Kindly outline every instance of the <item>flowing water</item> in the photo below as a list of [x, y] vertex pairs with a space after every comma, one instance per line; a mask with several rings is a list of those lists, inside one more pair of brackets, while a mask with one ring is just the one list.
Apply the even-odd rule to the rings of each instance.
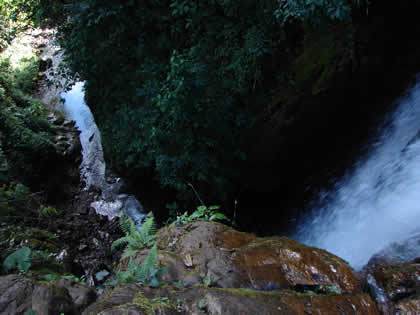
[[134, 196], [119, 193], [121, 186], [121, 179], [118, 178], [108, 179], [105, 172], [106, 169], [101, 142], [101, 136], [90, 110], [84, 101], [84, 95], [83, 82], [77, 82], [70, 91], [60, 94], [65, 101], [62, 109], [68, 118], [76, 122], [76, 126], [81, 132], [80, 136], [83, 158], [80, 169], [81, 178], [85, 185], [84, 190], [96, 189], [101, 191], [101, 197], [91, 204], [98, 214], [105, 215], [110, 219], [119, 216], [120, 211], [123, 210], [125, 214], [134, 220], [139, 228], [145, 216], [142, 206]]
[[[337, 183], [331, 191], [322, 194], [309, 216], [301, 224], [296, 237], [301, 242], [327, 250], [346, 260], [356, 269], [363, 267], [374, 254], [395, 242], [403, 242], [419, 232], [420, 228], [420, 82], [407, 91], [406, 95], [397, 101], [397, 108], [386, 120], [380, 129], [366, 157], [358, 162], [350, 173]], [[412, 241], [405, 252], [400, 254], [407, 260], [420, 256], [420, 245], [418, 241]]]

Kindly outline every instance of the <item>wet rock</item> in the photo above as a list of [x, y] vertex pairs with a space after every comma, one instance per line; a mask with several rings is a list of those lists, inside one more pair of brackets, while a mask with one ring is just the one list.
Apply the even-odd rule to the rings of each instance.
[[172, 286], [156, 289], [145, 288], [138, 285], [128, 285], [115, 289], [96, 303], [86, 309], [83, 315], [104, 314], [114, 315], [119, 314], [201, 314], [205, 313], [218, 315], [227, 314], [324, 314], [377, 314], [374, 303], [367, 294], [353, 294], [324, 296], [311, 294], [297, 294], [289, 290], [267, 292], [244, 289], [232, 289], [210, 288], [203, 286], [196, 286], [192, 288], [180, 288]]
[[393, 309], [393, 305], [392, 304], [389, 300], [383, 288], [379, 285], [378, 284], [375, 278], [370, 274], [368, 274], [367, 277], [367, 283], [369, 287], [369, 291], [370, 295], [376, 302], [377, 307], [379, 311], [383, 314], [391, 314]]
[[[251, 234], [238, 232], [222, 224], [209, 222], [197, 222], [178, 227], [169, 227], [161, 229], [158, 237], [159, 257], [162, 264], [168, 266], [168, 271], [164, 279], [168, 281], [182, 281], [188, 285], [203, 283], [203, 278], [212, 279], [211, 285], [226, 288], [249, 288], [261, 290], [286, 289], [293, 289], [297, 286], [329, 286], [334, 287], [341, 292], [358, 292], [360, 288], [359, 282], [354, 276], [351, 269], [345, 261], [323, 250], [306, 246], [290, 239], [281, 237], [273, 238], [257, 238]], [[135, 259], [139, 264], [147, 256], [147, 250], [139, 253]], [[186, 265], [186, 257], [192, 261]]]
[[95, 291], [87, 286], [64, 279], [52, 282], [40, 282], [18, 275], [9, 275], [0, 277], [0, 314], [5, 315], [26, 314], [28, 310], [36, 311], [37, 314], [48, 315], [55, 315], [63, 313], [67, 315], [75, 314], [79, 314], [90, 304], [95, 301], [96, 297]]
[[417, 296], [417, 297], [406, 299], [396, 304], [395, 309], [395, 314], [399, 315], [410, 314], [418, 314], [420, 311], [420, 296]]
[[35, 286], [35, 282], [17, 275], [7, 275], [9, 276], [0, 277], [0, 314], [3, 315], [18, 314], [22, 314], [31, 307], [32, 303], [32, 293]]
[[[52, 60], [53, 59], [49, 58], [45, 60], [41, 59], [40, 66], [39, 65], [39, 70], [43, 72], [47, 71], [48, 69], [52, 67]], [[45, 48], [46, 46], [46, 44], [45, 43], [41, 43], [37, 48]]]
[[32, 305], [31, 309], [39, 314], [52, 315], [64, 313], [67, 314], [73, 314], [72, 300], [66, 288], [57, 285], [53, 283], [44, 283], [44, 284], [36, 286], [32, 294]]
[[371, 269], [367, 275], [367, 282], [370, 290], [374, 292], [372, 295], [377, 303], [379, 311], [380, 309], [383, 314], [416, 314], [420, 309], [420, 265], [414, 261], [409, 263], [397, 264], [380, 264]]
[[64, 279], [59, 279], [61, 280], [56, 281], [56, 285], [60, 286], [67, 289], [72, 301], [72, 306], [78, 315], [89, 305], [95, 301], [97, 297], [95, 290], [85, 285], [72, 281]]

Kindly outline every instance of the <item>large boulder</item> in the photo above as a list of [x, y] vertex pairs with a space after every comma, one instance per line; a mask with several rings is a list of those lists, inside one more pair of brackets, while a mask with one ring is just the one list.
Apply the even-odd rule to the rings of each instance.
[[0, 315], [20, 314], [24, 314], [27, 310], [31, 308], [31, 301], [32, 293], [35, 287], [34, 281], [27, 279], [17, 275], [7, 275], [9, 276], [0, 277]]
[[[177, 227], [168, 227], [161, 229], [158, 238], [159, 256], [161, 264], [169, 268], [164, 280], [170, 282], [181, 281], [188, 285], [203, 283], [205, 277], [212, 285], [224, 288], [247, 288], [259, 290], [288, 289], [304, 290], [310, 288], [325, 286], [335, 287], [336, 291], [350, 293], [359, 292], [360, 286], [349, 265], [343, 260], [323, 250], [306, 246], [288, 238], [282, 237], [258, 238], [251, 234], [238, 232], [222, 224], [209, 222], [196, 222]], [[139, 253], [135, 258], [138, 264], [148, 255], [146, 250]], [[123, 270], [127, 263], [126, 262], [120, 265]]]
[[417, 314], [420, 310], [420, 258], [407, 263], [397, 264], [380, 264], [369, 270], [367, 277], [367, 283], [376, 302], [379, 310], [384, 314]]
[[[238, 232], [222, 224], [211, 222], [196, 222], [177, 227], [166, 227], [160, 230], [157, 240], [160, 265], [168, 267], [162, 281], [165, 285], [156, 289], [146, 288], [140, 285], [126, 285], [116, 288], [85, 310], [84, 315], [97, 314], [147, 314], [151, 312], [158, 314], [175, 314], [179, 312], [187, 314], [199, 314], [205, 312], [209, 314], [338, 314], [377, 314], [376, 306], [370, 296], [361, 292], [360, 284], [345, 261], [323, 250], [306, 246], [288, 238], [281, 237], [259, 238], [251, 234]], [[143, 262], [149, 251], [145, 248], [130, 259], [139, 264]], [[119, 268], [122, 272], [127, 269], [129, 258], [120, 262]]]
[[96, 294], [94, 290], [82, 284], [63, 279], [51, 282], [40, 282], [18, 275], [9, 275], [0, 277], [0, 315], [21, 315], [26, 314], [30, 310], [34, 311], [41, 315], [55, 315], [63, 313], [67, 315], [75, 314], [79, 314], [90, 304], [96, 300]]
[[359, 277], [368, 288], [377, 305], [377, 308], [384, 314], [417, 314], [420, 309], [420, 257], [418, 257], [420, 246], [420, 234], [416, 233], [409, 238], [405, 240], [391, 244], [374, 255], [372, 257], [360, 273]]
[[86, 309], [82, 315], [92, 315], [96, 314], [107, 315], [130, 314], [201, 314], [205, 313], [217, 315], [228, 314], [259, 314], [263, 315], [280, 314], [358, 314], [370, 315], [378, 314], [373, 301], [365, 294], [324, 295], [302, 294], [287, 290], [266, 292], [246, 289], [209, 288], [200, 284], [190, 288], [183, 288], [172, 286], [167, 286], [157, 289], [144, 288], [139, 285], [126, 285], [115, 289], [96, 303]]

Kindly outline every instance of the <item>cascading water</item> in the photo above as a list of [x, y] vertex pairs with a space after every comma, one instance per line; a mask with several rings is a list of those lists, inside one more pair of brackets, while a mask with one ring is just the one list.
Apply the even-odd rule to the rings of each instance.
[[[398, 106], [394, 113], [390, 115], [381, 129], [379, 138], [371, 147], [365, 159], [357, 163], [351, 174], [338, 182], [333, 190], [323, 195], [317, 204], [312, 210], [312, 214], [302, 222], [296, 236], [298, 240], [309, 245], [325, 249], [348, 261], [356, 269], [363, 267], [374, 254], [394, 242], [402, 242], [419, 232], [420, 227], [420, 84], [419, 83], [407, 92], [405, 96], [398, 101]], [[411, 241], [406, 251], [400, 254], [407, 260], [420, 256], [420, 241]]]
[[100, 133], [94, 121], [92, 114], [84, 101], [84, 97], [83, 82], [77, 82], [69, 92], [60, 94], [65, 101], [62, 109], [68, 118], [76, 122], [76, 127], [81, 131], [80, 138], [83, 158], [80, 169], [81, 177], [85, 185], [84, 189], [87, 190], [93, 188], [101, 190], [101, 198], [91, 204], [98, 214], [106, 215], [110, 220], [119, 215], [120, 211], [123, 210], [125, 214], [134, 220], [139, 228], [145, 217], [142, 206], [134, 196], [119, 193], [121, 186], [120, 179], [117, 178], [113, 183], [107, 181], [105, 174], [106, 165], [104, 159]]

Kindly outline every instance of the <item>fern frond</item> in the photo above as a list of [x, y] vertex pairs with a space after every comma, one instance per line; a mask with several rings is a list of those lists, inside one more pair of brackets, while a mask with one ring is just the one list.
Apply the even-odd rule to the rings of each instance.
[[123, 237], [118, 239], [114, 241], [111, 245], [111, 252], [120, 247], [129, 243], [130, 241], [130, 236], [125, 236]]
[[26, 272], [28, 271], [30, 267], [32, 262], [31, 257], [31, 249], [27, 247], [23, 247], [10, 255], [4, 260], [3, 264], [4, 270], [9, 271], [13, 269], [16, 269], [20, 271]]
[[155, 243], [154, 245], [149, 252], [148, 256], [146, 258], [143, 262], [139, 269], [137, 276], [141, 278], [145, 278], [149, 274], [149, 270], [152, 268], [156, 268], [158, 264], [158, 257], [157, 246]]
[[130, 233], [130, 221], [133, 221], [126, 217], [125, 215], [122, 210], [120, 213], [120, 219], [119, 221], [121, 230], [127, 235]]
[[149, 214], [148, 216], [149, 216], [147, 220], [143, 223], [141, 231], [139, 233], [139, 239], [144, 245], [142, 246], [150, 246], [155, 238], [156, 238], [156, 228], [153, 215]]
[[134, 235], [138, 233], [139, 233], [139, 232], [135, 223], [132, 219], [129, 219], [129, 233], [130, 235]]
[[156, 237], [156, 231], [153, 214], [151, 213], [148, 214], [148, 219], [144, 223], [141, 228], [140, 233], [137, 229], [136, 225], [132, 219], [126, 217], [123, 213], [121, 213], [120, 220], [120, 224], [122, 231], [127, 235], [113, 242], [111, 246], [111, 251], [113, 251], [117, 248], [124, 245], [126, 246], [124, 253], [122, 258], [126, 258], [134, 254], [138, 251], [145, 247], [152, 245], [154, 240]]
[[121, 259], [124, 259], [134, 255], [138, 252], [138, 249], [131, 248], [127, 247], [124, 251], [122, 256]]

